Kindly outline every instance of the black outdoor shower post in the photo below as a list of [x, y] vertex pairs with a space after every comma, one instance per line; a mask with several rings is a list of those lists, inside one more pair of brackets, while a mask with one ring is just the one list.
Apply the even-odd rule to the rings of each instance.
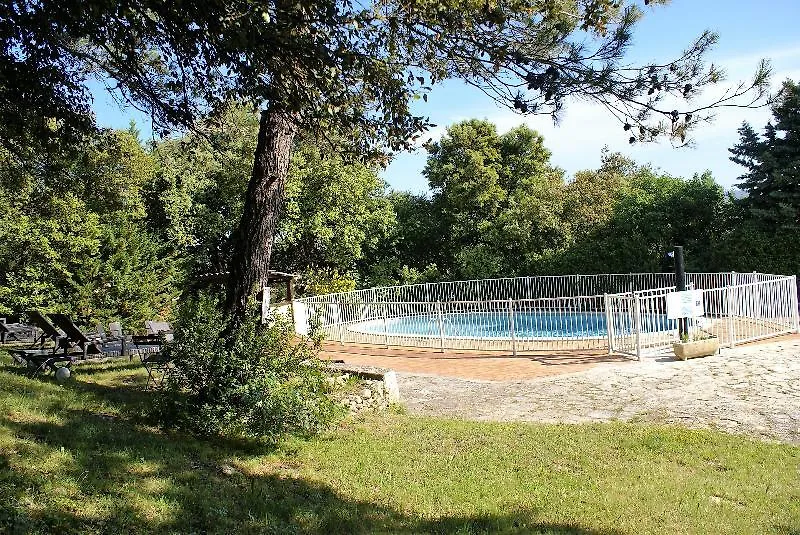
[[[674, 261], [676, 280], [676, 290], [680, 292], [686, 290], [685, 273], [683, 246], [674, 246]], [[688, 334], [688, 322], [687, 318], [681, 318], [678, 320], [679, 328], [679, 335], [682, 341], [684, 336]]]

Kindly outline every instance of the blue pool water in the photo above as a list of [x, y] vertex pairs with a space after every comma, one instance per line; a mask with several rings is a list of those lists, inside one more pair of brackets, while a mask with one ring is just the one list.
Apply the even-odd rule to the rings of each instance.
[[[489, 313], [442, 314], [442, 330], [441, 334], [437, 315], [421, 315], [386, 319], [385, 328], [383, 320], [374, 320], [353, 325], [352, 330], [373, 334], [382, 334], [406, 336], [437, 336], [472, 338], [511, 338], [511, 319], [507, 314]], [[513, 317], [513, 327], [514, 337], [518, 339], [532, 338], [606, 337], [607, 333], [606, 317], [604, 313], [524, 312], [514, 312]], [[665, 330], [670, 327], [666, 316], [651, 316], [643, 322], [653, 330]], [[615, 327], [617, 331], [630, 330], [630, 325], [620, 320]]]

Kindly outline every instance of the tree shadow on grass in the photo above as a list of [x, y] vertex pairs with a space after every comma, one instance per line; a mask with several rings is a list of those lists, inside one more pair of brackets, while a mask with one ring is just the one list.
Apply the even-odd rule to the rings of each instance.
[[80, 369], [80, 375], [73, 370], [73, 377], [62, 383], [58, 382], [52, 373], [30, 377], [27, 368], [12, 365], [0, 366], [0, 373], [5, 372], [4, 381], [7, 390], [27, 391], [34, 396], [44, 393], [53, 393], [61, 389], [66, 389], [94, 396], [99, 401], [110, 403], [129, 415], [140, 417], [145, 414], [153, 393], [145, 389], [147, 381], [145, 374], [132, 374], [130, 378], [121, 378], [117, 375], [113, 384], [104, 384], [93, 381], [83, 381], [81, 377], [91, 377], [103, 373], [124, 373], [139, 367], [132, 368], [126, 363], [109, 367], [88, 367]]
[[[144, 369], [139, 362], [109, 362], [97, 363], [79, 361], [70, 368], [72, 378], [63, 383], [58, 383], [67, 386], [76, 384], [76, 378], [83, 376], [89, 377], [98, 375], [111, 373], [118, 374], [126, 372], [133, 372]], [[0, 371], [17, 376], [27, 378], [38, 381], [43, 384], [57, 384], [55, 376], [52, 371], [48, 369], [34, 377], [31, 377], [29, 368], [25, 366], [16, 364], [7, 364], [0, 365]], [[146, 384], [146, 374], [131, 374], [131, 376], [136, 376], [136, 384], [140, 383], [143, 388]]]
[[181, 440], [137, 426], [127, 421], [77, 410], [61, 413], [61, 422], [17, 422], [5, 416], [0, 421], [17, 439], [14, 451], [0, 450], [0, 466], [7, 475], [0, 479], [0, 531], [11, 533], [48, 532], [71, 533], [150, 533], [154, 532], [207, 533], [499, 533], [607, 534], [574, 526], [537, 523], [535, 510], [517, 510], [501, 515], [458, 516], [429, 519], [370, 502], [348, 498], [323, 483], [298, 477], [277, 467], [277, 473], [258, 474], [232, 463], [231, 456], [246, 460], [241, 451], [185, 437]]
[[610, 534], [574, 526], [537, 523], [534, 510], [516, 510], [505, 514], [426, 518], [367, 501], [348, 498], [323, 483], [299, 477], [278, 465], [265, 474], [255, 473], [235, 460], [247, 460], [243, 453], [186, 437], [182, 441], [119, 419], [110, 419], [85, 411], [72, 411], [61, 414], [61, 423], [39, 422], [18, 422], [4, 415], [0, 421], [17, 438], [15, 450], [0, 449], [0, 466], [7, 475], [0, 479], [0, 532], [121, 533], [183, 532], [187, 533], [497, 533]]
[[137, 357], [132, 360], [127, 357], [120, 357], [102, 362], [82, 361], [77, 361], [72, 371], [77, 374], [81, 374], [89, 376], [111, 372], [116, 372], [138, 370], [144, 369], [140, 361]]
[[[594, 531], [574, 525], [541, 523], [536, 509], [518, 509], [499, 514], [432, 517], [345, 495], [325, 483], [301, 476], [288, 454], [254, 458], [270, 453], [262, 443], [222, 439], [200, 440], [183, 435], [158, 431], [138, 416], [151, 393], [136, 385], [101, 384], [77, 379], [63, 385], [6, 374], [6, 391], [24, 389], [31, 397], [30, 410], [0, 412], [0, 533], [463, 533], [539, 533], [593, 535], [614, 535], [612, 531]], [[61, 388], [77, 391], [79, 399], [59, 404]], [[113, 408], [115, 414], [106, 414], [95, 408], [97, 402]]]

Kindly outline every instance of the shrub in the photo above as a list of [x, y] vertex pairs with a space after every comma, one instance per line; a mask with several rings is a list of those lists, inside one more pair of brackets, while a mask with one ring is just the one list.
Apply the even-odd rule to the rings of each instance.
[[321, 431], [333, 421], [338, 410], [326, 394], [327, 385], [321, 364], [316, 354], [317, 349], [301, 341], [295, 341], [291, 322], [285, 316], [278, 316], [270, 327], [261, 326], [256, 319], [246, 321], [231, 333], [226, 335], [227, 323], [214, 298], [202, 296], [184, 303], [180, 308], [173, 342], [164, 350], [174, 359], [175, 370], [167, 377], [163, 390], [155, 398], [155, 413], [163, 424], [197, 434], [254, 437], [274, 439], [286, 434], [311, 434]]
[[352, 291], [356, 289], [356, 281], [348, 274], [339, 273], [336, 269], [327, 268], [325, 269], [311, 269], [303, 275], [304, 293], [311, 296]]

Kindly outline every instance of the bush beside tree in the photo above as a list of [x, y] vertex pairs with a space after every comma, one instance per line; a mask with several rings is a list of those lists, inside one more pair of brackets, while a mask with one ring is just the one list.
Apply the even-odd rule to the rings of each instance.
[[219, 435], [274, 439], [286, 434], [308, 434], [320, 432], [341, 412], [327, 394], [329, 388], [314, 346], [295, 339], [293, 326], [289, 319], [278, 315], [269, 327], [261, 325], [253, 308], [245, 321], [232, 330], [228, 328], [230, 319], [221, 312], [220, 301], [207, 293], [182, 302], [177, 315], [174, 340], [165, 349], [166, 356], [172, 359], [175, 367], [166, 378], [164, 388], [158, 392], [154, 407], [156, 416], [167, 428], [177, 428], [201, 435]]

